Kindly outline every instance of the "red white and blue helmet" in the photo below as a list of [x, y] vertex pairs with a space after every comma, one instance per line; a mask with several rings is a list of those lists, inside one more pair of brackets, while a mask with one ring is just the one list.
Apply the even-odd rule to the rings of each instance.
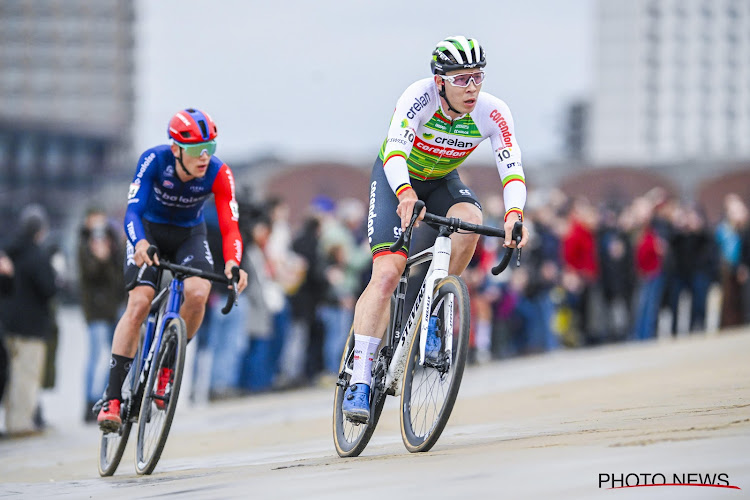
[[177, 142], [185, 144], [199, 143], [213, 140], [217, 135], [217, 128], [214, 122], [208, 114], [199, 110], [191, 108], [177, 112], [170, 120], [168, 126], [168, 137]]

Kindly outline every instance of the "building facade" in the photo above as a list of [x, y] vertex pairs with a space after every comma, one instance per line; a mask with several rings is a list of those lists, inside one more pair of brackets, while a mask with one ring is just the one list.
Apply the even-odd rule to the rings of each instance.
[[598, 0], [596, 16], [594, 88], [587, 127], [586, 156], [590, 164], [651, 166], [685, 164], [696, 166], [718, 164], [732, 165], [750, 160], [750, 0]]
[[0, 204], [4, 213], [16, 213], [25, 202], [41, 202], [54, 214], [63, 214], [70, 205], [71, 192], [95, 188], [96, 181], [109, 173], [130, 147], [134, 99], [133, 83], [134, 63], [134, 1], [119, 0], [1, 0], [0, 10], [0, 155], [3, 159], [0, 182], [3, 193]]

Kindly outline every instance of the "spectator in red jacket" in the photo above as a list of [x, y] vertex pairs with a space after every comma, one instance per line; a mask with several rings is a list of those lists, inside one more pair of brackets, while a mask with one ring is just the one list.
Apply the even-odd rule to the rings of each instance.
[[562, 244], [563, 262], [565, 268], [576, 273], [589, 283], [593, 283], [597, 278], [599, 273], [595, 233], [598, 222], [598, 215], [594, 207], [586, 199], [577, 199], [574, 203], [570, 215], [569, 229], [563, 238]]
[[601, 322], [596, 319], [593, 306], [601, 293], [598, 286], [599, 268], [596, 234], [599, 221], [598, 211], [586, 198], [578, 198], [573, 203], [569, 216], [569, 226], [561, 242], [563, 272], [567, 275], [567, 282], [578, 284], [574, 310], [584, 344], [596, 344], [602, 337], [599, 325]]
[[636, 268], [640, 283], [635, 314], [635, 323], [633, 337], [638, 340], [643, 340], [654, 337], [656, 333], [657, 319], [663, 291], [663, 275], [662, 268], [666, 247], [665, 243], [651, 224], [654, 206], [646, 197], [635, 199], [632, 205], [633, 214], [636, 221], [636, 227], [640, 228], [636, 238], [635, 249]]

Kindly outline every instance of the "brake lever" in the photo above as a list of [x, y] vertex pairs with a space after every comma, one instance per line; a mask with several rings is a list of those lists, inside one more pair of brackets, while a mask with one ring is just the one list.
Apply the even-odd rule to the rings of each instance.
[[240, 270], [239, 266], [234, 266], [232, 269], [232, 278], [231, 282], [233, 290], [234, 296], [234, 306], [237, 306], [239, 293], [238, 287], [238, 283], [240, 276]]
[[[139, 269], [138, 273], [134, 277], [130, 282], [126, 284], [125, 289], [129, 291], [133, 289], [137, 283], [141, 280], [145, 272], [149, 266], [145, 261]], [[153, 260], [154, 256], [158, 251], [158, 248], [154, 245], [150, 245], [147, 251], [149, 258]]]
[[228, 297], [225, 305], [222, 309], [221, 312], [225, 315], [229, 313], [233, 307], [237, 306], [238, 302], [238, 282], [240, 274], [240, 269], [238, 266], [234, 266], [231, 271], [232, 273], [232, 277], [230, 281], [232, 286], [232, 294]]
[[517, 254], [516, 267], [520, 267], [521, 262], [522, 248], [518, 247], [518, 245], [520, 242], [521, 238], [519, 236], [516, 240], [517, 250]]
[[399, 239], [388, 249], [392, 252], [396, 252], [404, 246], [408, 247], [413, 229], [419, 215], [425, 206], [425, 204], [422, 200], [418, 200], [414, 206], [411, 221], [405, 230], [401, 232]]
[[158, 251], [158, 248], [154, 245], [150, 245], [148, 249], [147, 248], [147, 253], [150, 259], [153, 260]]

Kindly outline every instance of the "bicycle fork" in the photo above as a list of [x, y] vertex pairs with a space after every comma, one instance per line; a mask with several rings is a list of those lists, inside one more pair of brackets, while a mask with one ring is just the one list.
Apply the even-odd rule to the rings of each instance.
[[[182, 281], [178, 280], [173, 280], [170, 284], [166, 310], [163, 314], [156, 313], [153, 317], [149, 315], [149, 320], [148, 324], [152, 340], [150, 344], [149, 351], [144, 363], [144, 367], [140, 373], [139, 385], [144, 384], [146, 375], [150, 371], [150, 366], [157, 349], [161, 344], [165, 326], [170, 320], [179, 316], [179, 308], [181, 304], [184, 285]], [[161, 292], [155, 300], [161, 299]]]
[[[401, 382], [407, 361], [407, 357], [415, 331], [414, 325], [421, 306], [420, 355], [420, 366], [424, 363], [425, 348], [434, 287], [437, 282], [448, 275], [451, 252], [451, 241], [447, 234], [441, 231], [433, 247], [433, 257], [425, 279], [418, 294], [405, 326], [400, 336], [391, 362], [388, 367], [385, 384], [386, 391], [396, 396], [400, 396]], [[451, 309], [450, 321], [452, 325], [452, 300], [449, 306], [445, 310]]]

